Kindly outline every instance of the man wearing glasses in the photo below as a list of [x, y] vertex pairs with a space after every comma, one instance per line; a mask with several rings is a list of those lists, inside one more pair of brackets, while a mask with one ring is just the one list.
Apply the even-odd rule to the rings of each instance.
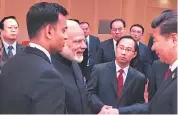
[[110, 26], [112, 38], [105, 41], [101, 42], [96, 55], [96, 64], [108, 62], [114, 60], [115, 60], [115, 55], [116, 45], [116, 41], [122, 37], [125, 33], [126, 31], [125, 29], [126, 25], [124, 20], [122, 19], [115, 19], [111, 21]]
[[4, 52], [3, 50], [3, 55], [2, 60], [6, 62], [7, 61], [12, 58], [12, 57], [18, 53], [22, 52], [24, 49], [25, 48], [21, 45], [17, 43], [17, 41], [19, 30], [19, 24], [15, 16], [6, 16], [8, 17], [4, 17], [0, 22], [0, 29], [2, 41], [2, 44], [4, 48], [3, 47]]
[[130, 61], [136, 56], [139, 49], [138, 50], [138, 45], [136, 41], [130, 36], [122, 36], [118, 41], [117, 39], [116, 48], [116, 59], [110, 62], [99, 64], [94, 66], [91, 76], [87, 84], [87, 94], [89, 101], [90, 106], [93, 112], [96, 113], [106, 114], [111, 113], [113, 112], [113, 108], [123, 107], [125, 106], [132, 105], [138, 103], [143, 103], [144, 101], [145, 76], [141, 73], [135, 69], [130, 66]]

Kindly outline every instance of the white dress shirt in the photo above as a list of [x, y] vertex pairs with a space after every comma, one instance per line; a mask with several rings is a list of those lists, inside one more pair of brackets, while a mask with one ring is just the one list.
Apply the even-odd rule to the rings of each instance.
[[116, 44], [117, 42], [113, 39], [114, 51], [116, 51]]
[[[87, 43], [88, 45], [87, 44], [88, 52], [88, 58], [89, 56], [89, 34], [86, 38]], [[89, 57], [87, 61], [87, 66], [89, 66]]]
[[16, 53], [16, 46], [17, 42], [15, 42], [11, 45], [8, 44], [4, 41], [2, 41], [7, 55], [9, 50], [8, 47], [11, 46], [13, 47], [12, 52], [14, 56]]
[[[129, 65], [127, 67], [123, 68], [124, 71], [122, 75], [123, 75], [123, 84], [124, 84], [128, 73]], [[116, 73], [117, 77], [118, 77], [120, 73], [119, 70], [121, 69], [115, 60], [116, 69]]]
[[169, 69], [171, 69], [172, 73], [178, 66], [178, 60], [177, 60], [171, 65], [170, 65]]
[[49, 58], [49, 59], [51, 63], [51, 58], [49, 53], [46, 49], [41, 46], [37, 44], [33, 43], [30, 42], [29, 45], [31, 47], [36, 48], [40, 50], [45, 53], [48, 58]]

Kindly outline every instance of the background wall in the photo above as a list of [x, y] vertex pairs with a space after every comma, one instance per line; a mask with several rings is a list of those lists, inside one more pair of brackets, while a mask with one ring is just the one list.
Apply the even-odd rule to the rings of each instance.
[[177, 0], [0, 0], [0, 19], [1, 19], [5, 16], [11, 15], [15, 15], [20, 24], [20, 34], [18, 40], [20, 42], [24, 41], [29, 40], [28, 37], [26, 29], [26, 22], [25, 20], [26, 14], [30, 6], [35, 3], [42, 1], [46, 1], [55, 2], [60, 4], [64, 6], [69, 12], [70, 13], [69, 18], [75, 18], [80, 20], [81, 21], [87, 21], [90, 23], [91, 27], [91, 33], [95, 35], [100, 37], [101, 41], [110, 38], [110, 35], [106, 34], [99, 35], [98, 32], [98, 24], [100, 19], [106, 19], [111, 20], [115, 18], [123, 18], [126, 22], [127, 26], [127, 30], [129, 30], [130, 26], [133, 24], [138, 23], [144, 26], [145, 30], [144, 39], [142, 40], [146, 45], [152, 30], [150, 26], [150, 25], [155, 16], [159, 15], [162, 11], [166, 9], [170, 9], [177, 10]]

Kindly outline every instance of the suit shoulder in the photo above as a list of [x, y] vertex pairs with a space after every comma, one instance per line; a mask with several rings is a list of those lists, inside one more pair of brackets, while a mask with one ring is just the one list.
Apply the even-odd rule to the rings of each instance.
[[145, 43], [140, 42], [141, 45], [145, 48], [147, 48], [147, 45], [143, 44]]
[[135, 69], [131, 67], [132, 71], [133, 69], [134, 75], [135, 77], [141, 80], [141, 79], [145, 80], [145, 78], [146, 78], [144, 74]]
[[112, 43], [112, 40], [114, 39], [107, 39], [109, 40], [102, 41], [100, 44], [104, 46], [107, 45], [109, 44], [107, 43]]
[[99, 39], [98, 40], [100, 39], [96, 36], [92, 35], [89, 36], [95, 39]]
[[99, 69], [103, 69], [107, 67], [113, 63], [114, 62], [108, 62], [104, 63], [97, 64], [93, 67], [96, 69], [101, 68]]

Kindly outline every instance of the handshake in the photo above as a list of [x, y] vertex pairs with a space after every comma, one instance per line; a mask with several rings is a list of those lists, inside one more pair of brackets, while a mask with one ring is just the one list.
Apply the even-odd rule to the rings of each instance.
[[104, 105], [101, 109], [101, 111], [97, 114], [100, 115], [104, 114], [111, 115], [119, 115], [119, 110], [116, 108], [111, 107], [113, 106]]

